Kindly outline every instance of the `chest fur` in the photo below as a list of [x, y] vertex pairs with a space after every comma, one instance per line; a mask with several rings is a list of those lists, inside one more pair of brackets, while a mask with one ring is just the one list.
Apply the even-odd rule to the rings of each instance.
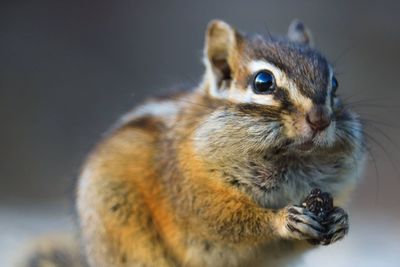
[[299, 156], [293, 156], [289, 157], [283, 157], [278, 160], [269, 160], [265, 158], [249, 159], [222, 168], [224, 178], [232, 185], [252, 196], [255, 201], [265, 208], [281, 208], [289, 204], [299, 204], [310, 191], [314, 188], [319, 188], [324, 191], [330, 192], [334, 197], [338, 195], [344, 190], [354, 183], [357, 175], [356, 170], [358, 169], [354, 162], [350, 161], [346, 157], [341, 158], [325, 157], [303, 158]]

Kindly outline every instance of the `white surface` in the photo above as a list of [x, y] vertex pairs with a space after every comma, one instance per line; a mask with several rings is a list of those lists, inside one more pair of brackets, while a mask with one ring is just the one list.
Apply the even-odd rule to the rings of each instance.
[[[363, 213], [363, 215], [352, 214], [350, 234], [345, 239], [336, 244], [319, 248], [309, 253], [304, 257], [303, 261], [296, 265], [303, 267], [396, 267], [400, 266], [400, 222], [399, 217], [391, 217], [383, 213], [380, 215]], [[66, 207], [58, 204], [53, 205], [6, 207], [0, 206], [0, 267], [11, 267], [16, 259], [20, 258], [23, 253], [23, 248], [34, 238], [51, 233], [73, 232], [74, 226], [73, 217]]]
[[73, 232], [73, 227], [74, 225], [72, 212], [70, 212], [63, 205], [57, 204], [49, 205], [23, 206], [13, 207], [5, 206], [0, 206], [0, 267], [14, 267], [16, 262], [25, 255], [24, 253], [27, 247], [34, 239], [42, 236], [43, 235]]
[[309, 253], [305, 256], [303, 264], [298, 266], [315, 267], [400, 267], [400, 221], [398, 217], [391, 217], [384, 214], [376, 215], [365, 215], [351, 218], [349, 235], [343, 240], [335, 244], [326, 247], [322, 247]]

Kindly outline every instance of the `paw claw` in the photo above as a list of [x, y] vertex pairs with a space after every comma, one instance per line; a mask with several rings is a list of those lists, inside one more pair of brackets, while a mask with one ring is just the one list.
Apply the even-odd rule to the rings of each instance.
[[327, 220], [324, 224], [325, 228], [326, 226], [327, 232], [326, 236], [324, 239], [321, 243], [323, 245], [328, 245], [332, 243], [336, 242], [344, 238], [344, 237], [348, 232], [349, 227], [348, 220], [348, 215], [343, 209], [336, 207], [330, 214]]
[[290, 206], [285, 209], [285, 230], [283, 237], [304, 240], [308, 240], [309, 243], [316, 245], [328, 245], [338, 241], [344, 238], [348, 231], [348, 214], [342, 209], [337, 207], [332, 210], [326, 219], [322, 221], [322, 219], [309, 211], [305, 208], [296, 206]]
[[286, 218], [285, 220], [286, 224], [285, 226], [287, 230], [285, 236], [291, 238], [303, 240], [318, 239], [322, 236], [324, 232], [324, 228], [318, 220], [316, 216], [304, 208], [300, 207], [292, 206], [286, 209]]

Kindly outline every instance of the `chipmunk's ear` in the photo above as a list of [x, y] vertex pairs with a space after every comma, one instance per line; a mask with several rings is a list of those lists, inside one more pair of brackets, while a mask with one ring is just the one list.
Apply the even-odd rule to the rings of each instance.
[[207, 30], [204, 53], [204, 61], [206, 65], [206, 79], [208, 79], [211, 87], [215, 87], [214, 90], [219, 90], [228, 85], [232, 78], [232, 71], [235, 66], [234, 62], [238, 51], [239, 44], [243, 39], [240, 33], [239, 33], [228, 24], [220, 20], [214, 20], [209, 23]]
[[311, 32], [306, 26], [304, 23], [297, 19], [296, 19], [291, 22], [291, 23], [288, 30], [288, 36], [289, 40], [303, 44], [306, 44], [310, 46], [313, 46], [313, 38]]

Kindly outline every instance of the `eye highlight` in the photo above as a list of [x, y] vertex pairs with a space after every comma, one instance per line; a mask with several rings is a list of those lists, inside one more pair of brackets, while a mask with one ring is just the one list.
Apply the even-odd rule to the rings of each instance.
[[252, 85], [254, 93], [259, 94], [268, 94], [273, 93], [276, 87], [275, 79], [272, 73], [266, 70], [263, 70], [256, 73], [253, 80]]
[[333, 76], [331, 81], [331, 85], [332, 89], [331, 91], [333, 96], [335, 96], [339, 85], [337, 80], [335, 76]]

